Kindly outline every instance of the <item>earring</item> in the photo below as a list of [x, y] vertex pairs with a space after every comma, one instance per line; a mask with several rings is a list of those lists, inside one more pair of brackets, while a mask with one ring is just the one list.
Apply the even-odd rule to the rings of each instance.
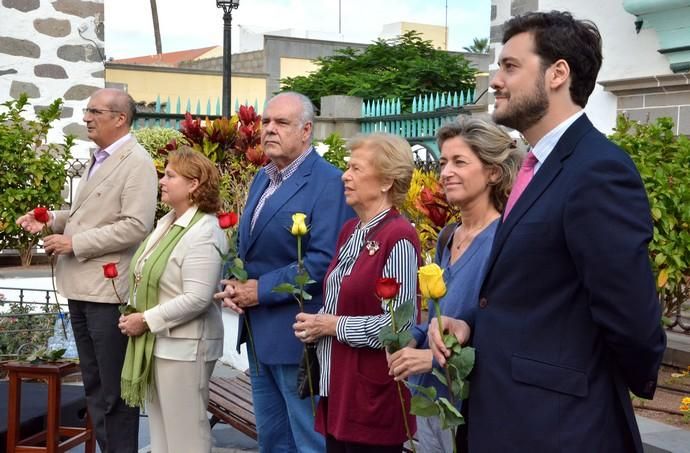
[[194, 203], [194, 201], [193, 192], [189, 192], [188, 195], [189, 201], [190, 203]]

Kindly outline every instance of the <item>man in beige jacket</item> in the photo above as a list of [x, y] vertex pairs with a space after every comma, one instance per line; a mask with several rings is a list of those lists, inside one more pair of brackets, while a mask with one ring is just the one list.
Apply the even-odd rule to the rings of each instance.
[[[120, 377], [127, 341], [118, 329], [118, 300], [109, 281], [104, 278], [102, 266], [107, 263], [117, 263], [119, 274], [116, 283], [118, 294], [126, 300], [128, 295], [128, 267], [134, 251], [153, 226], [157, 191], [157, 175], [151, 158], [129, 133], [135, 112], [135, 104], [131, 97], [123, 91], [105, 88], [93, 93], [83, 114], [89, 137], [98, 147], [79, 184], [74, 202], [69, 211], [52, 211], [49, 225], [55, 233], [44, 238], [44, 248], [48, 254], [57, 255], [56, 275], [58, 292], [68, 299], [70, 315], [78, 350], [88, 409], [93, 422], [101, 451], [109, 453], [136, 453], [138, 449], [138, 408], [127, 407], [120, 397]], [[16, 220], [24, 229], [36, 233], [43, 227], [30, 212]]]

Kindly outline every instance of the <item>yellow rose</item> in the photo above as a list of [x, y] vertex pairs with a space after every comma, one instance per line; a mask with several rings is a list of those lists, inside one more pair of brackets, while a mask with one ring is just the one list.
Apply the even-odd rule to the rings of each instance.
[[427, 265], [421, 267], [418, 271], [420, 291], [424, 298], [428, 298], [439, 299], [445, 295], [447, 290], [443, 277], [443, 271], [436, 263]]
[[682, 400], [682, 404], [685, 405], [690, 405], [690, 397], [684, 397]]
[[291, 228], [291, 234], [298, 237], [303, 236], [307, 233], [308, 229], [305, 222], [306, 216], [304, 213], [297, 212], [292, 215], [293, 224]]

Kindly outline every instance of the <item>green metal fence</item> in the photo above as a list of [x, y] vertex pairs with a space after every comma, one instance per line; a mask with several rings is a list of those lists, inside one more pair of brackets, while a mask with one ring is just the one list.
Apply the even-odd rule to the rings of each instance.
[[439, 154], [435, 141], [436, 131], [444, 124], [453, 120], [459, 115], [468, 113], [464, 106], [474, 104], [474, 90], [469, 90], [462, 92], [445, 92], [416, 96], [413, 100], [410, 113], [401, 113], [401, 98], [370, 100], [364, 101], [362, 108], [362, 117], [360, 121], [360, 131], [364, 133], [385, 132], [405, 137], [412, 144], [419, 144], [426, 148], [437, 158]]
[[[214, 102], [209, 97], [204, 106], [201, 100], [197, 100], [194, 108], [192, 108], [193, 102], [189, 97], [184, 103], [178, 95], [176, 102], [172, 103], [169, 96], [165, 102], [162, 102], [160, 96], [158, 96], [151, 112], [138, 111], [132, 128], [136, 129], [148, 127], [166, 127], [179, 129], [180, 123], [184, 118], [185, 112], [189, 112], [195, 117], [203, 116], [212, 119], [221, 118], [221, 98], [216, 98]], [[257, 99], [251, 104], [246, 99], [243, 104], [236, 98], [234, 111], [239, 110], [240, 105], [249, 105], [253, 105], [255, 110], [259, 112]]]

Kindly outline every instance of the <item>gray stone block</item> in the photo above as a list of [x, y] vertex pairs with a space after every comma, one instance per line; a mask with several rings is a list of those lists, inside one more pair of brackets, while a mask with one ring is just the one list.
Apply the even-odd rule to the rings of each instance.
[[333, 95], [321, 97], [321, 106], [320, 117], [329, 118], [357, 118], [361, 117], [362, 105], [363, 100], [359, 97], [340, 95]]
[[[73, 116], [74, 110], [72, 107], [64, 107], [63, 105], [60, 117], [62, 119], [66, 118], [70, 118]], [[49, 107], [47, 106], [39, 105], [35, 105], [34, 108], [35, 113], [37, 114], [41, 111]]]
[[38, 77], [42, 77], [56, 79], [64, 79], [69, 78], [65, 70], [62, 66], [51, 64], [42, 64], [34, 66], [34, 74]]
[[71, 62], [100, 62], [101, 58], [97, 50], [93, 45], [89, 44], [90, 45], [64, 45], [58, 48], [57, 54], [59, 58]]
[[45, 19], [35, 19], [33, 23], [36, 30], [40, 33], [54, 37], [66, 37], [71, 31], [71, 25], [69, 21], [50, 18]]
[[7, 8], [11, 8], [16, 9], [23, 12], [27, 12], [35, 10], [40, 7], [40, 0], [2, 0], [2, 5]]
[[80, 84], [72, 87], [68, 89], [65, 93], [63, 97], [66, 100], [84, 100], [90, 97], [92, 93], [101, 88], [94, 86]]
[[40, 90], [37, 86], [30, 82], [12, 81], [10, 88], [10, 96], [15, 99], [18, 99], [22, 93], [26, 93], [29, 98], [36, 98], [40, 97]]
[[0, 36], [0, 53], [3, 53], [15, 56], [19, 56], [31, 58], [39, 58], [41, 54], [41, 50], [39, 46], [32, 41], [2, 36]]
[[99, 71], [97, 71], [91, 74], [92, 77], [97, 78], [104, 78], [105, 76], [105, 71], [103, 70]]
[[71, 123], [63, 128], [63, 133], [67, 135], [68, 134], [74, 135], [78, 139], [84, 140], [88, 140], [87, 129], [83, 124], [77, 123]]
[[56, 11], [71, 15], [78, 16], [83, 18], [92, 17], [99, 13], [102, 17], [104, 13], [104, 7], [103, 3], [99, 3], [87, 1], [75, 0], [58, 0], [51, 3]]

